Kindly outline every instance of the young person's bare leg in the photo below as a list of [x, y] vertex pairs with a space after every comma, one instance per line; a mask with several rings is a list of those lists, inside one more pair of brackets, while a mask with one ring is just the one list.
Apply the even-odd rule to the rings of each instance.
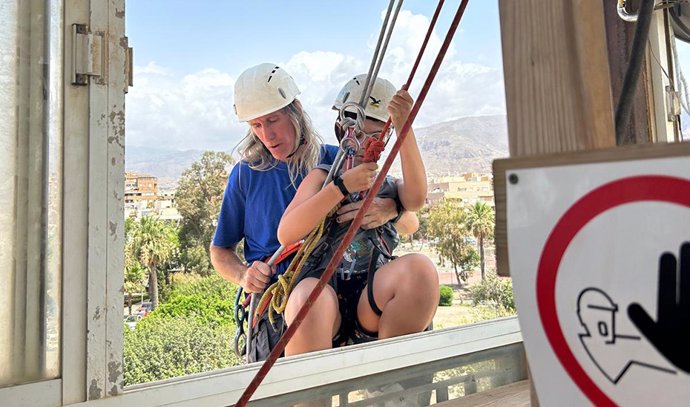
[[432, 261], [426, 256], [419, 254], [407, 254], [387, 263], [375, 272], [373, 291], [376, 304], [382, 312], [380, 318], [373, 310], [370, 305], [366, 289], [362, 292], [358, 304], [358, 320], [362, 327], [368, 331], [378, 332], [378, 338], [385, 338], [423, 331], [431, 322], [439, 302], [439, 283], [438, 274]]
[[[319, 350], [332, 348], [332, 340], [340, 325], [340, 317], [337, 297], [333, 288], [327, 285], [314, 303], [306, 317], [287, 345], [285, 351], [285, 355], [294, 355]], [[318, 282], [317, 278], [306, 278], [297, 284], [289, 298], [285, 313], [285, 319], [288, 326], [294, 321], [299, 311]]]

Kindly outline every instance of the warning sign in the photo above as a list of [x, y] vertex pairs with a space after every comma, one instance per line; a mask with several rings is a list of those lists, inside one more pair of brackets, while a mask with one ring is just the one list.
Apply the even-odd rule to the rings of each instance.
[[541, 405], [557, 406], [687, 406], [690, 399], [690, 157], [576, 165], [508, 171], [507, 200], [508, 253], [520, 322], [534, 382]]

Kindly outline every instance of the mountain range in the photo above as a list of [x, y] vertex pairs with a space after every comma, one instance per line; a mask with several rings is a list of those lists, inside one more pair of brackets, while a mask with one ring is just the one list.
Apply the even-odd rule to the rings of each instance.
[[[491, 163], [494, 159], [508, 156], [507, 124], [505, 115], [466, 117], [415, 129], [417, 141], [430, 178], [442, 176], [458, 175], [467, 172], [491, 172]], [[126, 146], [125, 170], [153, 175], [159, 178], [160, 187], [174, 187], [181, 173], [202, 156], [203, 150], [177, 150], [158, 147], [148, 147]], [[397, 158], [389, 173], [400, 176], [400, 164]], [[387, 149], [389, 151], [394, 140], [391, 140]], [[382, 164], [386, 153], [378, 163]]]

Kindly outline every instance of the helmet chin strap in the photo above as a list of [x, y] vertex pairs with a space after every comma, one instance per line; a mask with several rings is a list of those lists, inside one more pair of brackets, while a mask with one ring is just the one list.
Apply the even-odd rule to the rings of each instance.
[[293, 152], [286, 156], [287, 159], [291, 158], [295, 153], [299, 150], [300, 146], [306, 143], [303, 137], [300, 137], [300, 141], [297, 145]]

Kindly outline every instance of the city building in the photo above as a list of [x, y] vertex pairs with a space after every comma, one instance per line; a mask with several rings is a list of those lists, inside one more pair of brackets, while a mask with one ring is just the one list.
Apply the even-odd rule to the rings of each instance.
[[437, 202], [443, 199], [452, 199], [472, 205], [477, 202], [483, 202], [492, 207], [494, 207], [493, 179], [491, 174], [466, 173], [459, 176], [450, 176], [442, 177], [431, 180], [428, 184], [427, 203], [432, 205]]

